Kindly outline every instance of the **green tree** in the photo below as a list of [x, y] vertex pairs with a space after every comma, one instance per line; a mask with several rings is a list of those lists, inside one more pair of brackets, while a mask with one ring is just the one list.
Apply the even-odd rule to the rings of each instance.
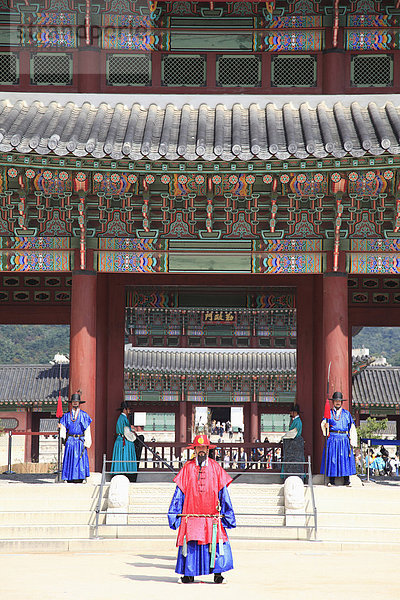
[[69, 354], [69, 325], [6, 325], [0, 324], [0, 364], [46, 364], [53, 358], [56, 353]]
[[380, 420], [370, 417], [368, 417], [365, 423], [361, 425], [357, 428], [358, 441], [360, 445], [360, 438], [375, 438], [381, 434], [386, 430], [388, 422], [388, 418]]
[[386, 357], [388, 362], [393, 365], [400, 365], [400, 327], [365, 327], [353, 337], [353, 348], [360, 348], [364, 347], [369, 349], [370, 355], [375, 357], [382, 356]]

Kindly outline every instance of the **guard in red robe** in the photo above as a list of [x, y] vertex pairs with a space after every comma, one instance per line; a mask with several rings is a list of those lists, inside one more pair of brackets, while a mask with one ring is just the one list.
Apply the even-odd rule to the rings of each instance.
[[208, 456], [209, 448], [215, 448], [204, 433], [196, 436], [189, 448], [194, 449], [195, 457], [186, 462], [174, 480], [177, 486], [168, 511], [169, 526], [173, 529], [179, 528], [177, 540], [178, 554], [176, 572], [183, 576], [179, 578], [179, 583], [192, 583], [195, 576], [214, 573], [214, 583], [224, 583], [222, 573], [233, 568], [233, 562], [230, 544], [225, 529], [236, 527], [235, 516], [227, 488], [233, 480], [220, 465]]

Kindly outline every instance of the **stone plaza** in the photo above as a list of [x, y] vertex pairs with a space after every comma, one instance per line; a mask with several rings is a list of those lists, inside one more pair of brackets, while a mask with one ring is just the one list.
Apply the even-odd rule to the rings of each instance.
[[199, 583], [191, 584], [189, 588], [177, 584], [177, 576], [174, 572], [176, 550], [172, 541], [148, 540], [136, 540], [136, 548], [126, 551], [100, 553], [20, 554], [0, 556], [2, 589], [2, 599], [7, 600], [25, 600], [28, 589], [30, 600], [55, 600], [68, 599], [106, 600], [113, 598], [125, 599], [142, 597], [148, 600], [157, 600], [161, 597], [173, 597], [177, 600], [189, 598], [196, 600], [206, 597], [212, 600], [216, 598], [233, 600], [246, 597], [274, 600], [288, 600], [292, 598], [312, 600], [322, 598], [333, 600], [343, 597], [373, 598], [377, 600], [398, 599], [399, 589], [398, 567], [400, 552], [365, 550], [361, 547], [350, 550], [324, 549], [321, 543], [289, 543], [286, 548], [279, 543], [277, 548], [274, 542], [232, 542], [235, 569], [227, 574], [227, 585], [214, 586], [211, 576], [198, 578]]

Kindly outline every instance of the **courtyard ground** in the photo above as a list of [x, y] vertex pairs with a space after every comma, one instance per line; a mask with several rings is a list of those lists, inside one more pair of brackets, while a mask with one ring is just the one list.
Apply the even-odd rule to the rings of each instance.
[[264, 550], [246, 549], [246, 542], [232, 543], [235, 569], [227, 574], [227, 585], [212, 585], [212, 576], [198, 577], [205, 582], [178, 586], [177, 581], [178, 576], [174, 573], [176, 550], [171, 542], [155, 540], [138, 540], [137, 552], [38, 554], [28, 554], [0, 555], [0, 587], [2, 600], [116, 600], [135, 599], [142, 598], [146, 600], [199, 600], [208, 599], [251, 600], [255, 599], [282, 600], [290, 599], [329, 600], [360, 598], [379, 600], [388, 600], [400, 598], [399, 554], [381, 551], [329, 551], [319, 548], [318, 542], [311, 543], [309, 548], [296, 549], [291, 543], [287, 550]]

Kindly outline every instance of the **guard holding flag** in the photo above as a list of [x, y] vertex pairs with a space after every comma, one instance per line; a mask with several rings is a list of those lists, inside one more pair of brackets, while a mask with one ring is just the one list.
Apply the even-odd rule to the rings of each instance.
[[197, 575], [214, 574], [214, 583], [225, 583], [222, 573], [233, 568], [233, 562], [231, 548], [225, 529], [236, 527], [235, 516], [227, 488], [233, 480], [220, 465], [208, 456], [210, 448], [215, 448], [204, 433], [196, 436], [189, 448], [194, 449], [194, 457], [187, 461], [174, 479], [177, 486], [168, 511], [169, 526], [173, 529], [179, 528], [177, 540], [178, 554], [175, 572], [182, 574], [178, 583], [192, 583]]
[[344, 485], [350, 486], [350, 475], [356, 474], [354, 454], [351, 446], [357, 446], [357, 434], [353, 419], [349, 411], [342, 408], [343, 396], [341, 392], [334, 392], [332, 397], [333, 407], [330, 411], [325, 411], [324, 418], [321, 423], [323, 435], [327, 437], [323, 454], [321, 468], [321, 473], [327, 475], [329, 478], [328, 486], [335, 485], [335, 477], [344, 477]]
[[92, 442], [91, 438], [90, 425], [92, 421], [91, 417], [84, 411], [80, 409], [80, 405], [86, 402], [81, 399], [80, 391], [71, 395], [71, 410], [63, 415], [60, 421], [60, 437], [65, 440], [65, 447], [61, 480], [76, 483], [81, 483], [90, 475], [87, 448], [90, 448]]

